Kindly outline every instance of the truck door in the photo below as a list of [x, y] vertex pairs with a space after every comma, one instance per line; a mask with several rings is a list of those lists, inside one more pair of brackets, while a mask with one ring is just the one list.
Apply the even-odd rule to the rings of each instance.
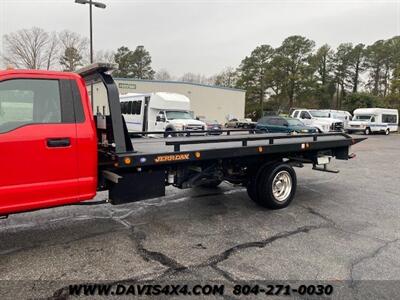
[[156, 117], [156, 119], [154, 125], [154, 130], [157, 131], [164, 131], [166, 126], [166, 115], [164, 111], [160, 111]]
[[36, 77], [34, 75], [29, 78], [1, 78], [0, 83], [0, 164], [1, 168], [0, 185], [0, 215], [21, 211], [37, 209], [43, 207], [59, 205], [77, 201], [78, 189], [77, 135], [71, 89], [68, 80], [61, 80]]
[[306, 125], [311, 125], [312, 123], [312, 118], [310, 114], [306, 111], [301, 111], [300, 116], [299, 116], [302, 122]]

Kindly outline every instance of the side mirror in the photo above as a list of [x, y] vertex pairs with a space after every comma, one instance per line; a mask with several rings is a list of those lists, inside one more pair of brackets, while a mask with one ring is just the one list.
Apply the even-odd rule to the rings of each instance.
[[165, 122], [165, 117], [163, 115], [159, 115], [156, 117], [156, 121], [159, 122]]

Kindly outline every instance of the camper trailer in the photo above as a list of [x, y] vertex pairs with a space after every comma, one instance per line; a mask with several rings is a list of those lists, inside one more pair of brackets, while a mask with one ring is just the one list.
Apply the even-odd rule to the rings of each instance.
[[120, 96], [121, 107], [121, 111], [124, 117], [129, 132], [160, 131], [165, 132], [165, 136], [169, 136], [171, 132], [182, 131], [204, 131], [207, 125], [203, 122], [195, 119], [190, 109], [190, 99], [183, 95], [174, 93], [158, 92], [157, 93], [141, 94], [130, 93]]
[[392, 132], [398, 131], [398, 126], [399, 118], [397, 109], [371, 108], [361, 108], [355, 110], [353, 120], [349, 122], [348, 132], [363, 132], [367, 135], [379, 132], [388, 135]]

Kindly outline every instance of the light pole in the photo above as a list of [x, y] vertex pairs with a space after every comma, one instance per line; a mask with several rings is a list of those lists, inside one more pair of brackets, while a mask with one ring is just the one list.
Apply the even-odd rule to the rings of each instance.
[[93, 28], [92, 9], [93, 5], [98, 8], [105, 9], [106, 7], [106, 5], [104, 3], [92, 1], [93, 0], [75, 0], [75, 3], [84, 4], [89, 4], [89, 8], [90, 24], [90, 63], [93, 63]]
[[[106, 5], [103, 3], [90, 0], [75, 0], [75, 3], [84, 4], [89, 4], [89, 8], [90, 26], [90, 62], [92, 65], [93, 61], [93, 26], [92, 9], [93, 5], [98, 8], [105, 9]], [[91, 104], [92, 110], [94, 113], [93, 93], [93, 83], [91, 83]]]

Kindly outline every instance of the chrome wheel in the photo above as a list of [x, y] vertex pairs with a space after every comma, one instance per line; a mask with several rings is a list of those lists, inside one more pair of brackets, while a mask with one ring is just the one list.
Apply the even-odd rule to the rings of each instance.
[[275, 176], [272, 183], [272, 192], [275, 199], [279, 202], [283, 202], [287, 200], [291, 193], [292, 189], [292, 179], [290, 174], [286, 171], [279, 171]]

